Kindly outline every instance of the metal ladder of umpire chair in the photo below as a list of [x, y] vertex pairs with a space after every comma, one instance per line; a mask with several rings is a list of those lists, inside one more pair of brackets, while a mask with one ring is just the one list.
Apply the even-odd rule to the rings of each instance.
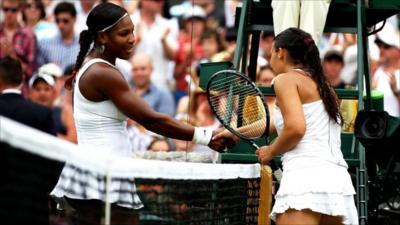
[[[353, 90], [335, 89], [340, 99], [349, 99], [358, 100], [358, 110], [372, 108], [371, 101], [371, 96], [370, 77], [368, 65], [368, 43], [367, 39], [369, 35], [368, 28], [387, 18], [400, 12], [400, 0], [369, 0], [367, 6], [365, 0], [332, 0], [328, 14], [324, 32], [341, 33], [352, 33], [357, 34], [357, 44], [358, 52], [357, 61], [358, 65], [357, 78], [358, 90]], [[238, 34], [237, 39], [233, 62], [218, 62], [201, 64], [200, 77], [200, 87], [205, 88], [209, 77], [216, 72], [225, 69], [232, 68], [243, 72], [248, 71], [248, 74], [254, 82], [256, 74], [256, 67], [261, 31], [273, 31], [273, 20], [272, 15], [271, 0], [242, 0], [242, 6], [236, 9], [235, 25], [238, 30]], [[365, 149], [356, 139], [352, 133], [342, 133], [342, 151], [345, 158], [350, 167], [356, 170], [357, 181], [356, 188], [357, 193], [356, 198], [360, 225], [365, 225], [367, 222], [367, 204], [368, 198], [366, 164], [365, 163]], [[258, 161], [254, 153], [253, 147], [241, 141], [237, 146], [225, 153], [220, 155], [220, 163], [253, 163]], [[265, 96], [275, 96], [273, 89], [268, 87], [259, 87]], [[260, 140], [259, 144], [265, 144], [265, 140]], [[246, 51], [250, 42], [250, 52]], [[363, 101], [363, 94], [365, 90], [366, 96]]]

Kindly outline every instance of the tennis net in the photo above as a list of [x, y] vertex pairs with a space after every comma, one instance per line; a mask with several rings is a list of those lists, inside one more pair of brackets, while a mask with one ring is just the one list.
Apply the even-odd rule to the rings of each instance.
[[39, 222], [34, 224], [47, 224], [46, 215], [50, 215], [50, 224], [74, 224], [74, 221], [62, 216], [64, 211], [68, 214], [70, 205], [62, 205], [62, 199], [56, 198], [63, 211], [56, 210], [50, 194], [56, 184], [62, 169], [75, 171], [61, 174], [71, 182], [58, 185], [58, 191], [67, 192], [85, 199], [93, 199], [95, 195], [104, 204], [98, 212], [102, 218], [100, 224], [114, 224], [112, 210], [113, 204], [134, 208], [140, 220], [125, 224], [141, 224], [218, 225], [269, 224], [268, 216], [271, 199], [271, 176], [270, 169], [261, 168], [259, 164], [219, 164], [192, 162], [177, 162], [141, 159], [104, 154], [94, 149], [84, 149], [0, 116], [0, 163], [1, 167], [0, 204], [0, 220], [10, 224]]

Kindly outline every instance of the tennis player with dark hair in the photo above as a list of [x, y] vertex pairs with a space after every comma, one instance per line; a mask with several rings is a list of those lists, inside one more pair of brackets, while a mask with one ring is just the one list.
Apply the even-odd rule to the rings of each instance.
[[325, 78], [323, 71], [318, 49], [310, 34], [296, 28], [290, 28], [277, 35], [272, 50], [271, 65], [277, 76], [274, 80], [274, 89], [276, 94], [275, 125], [278, 135], [276, 139], [271, 145], [262, 147], [256, 152], [261, 162], [266, 163], [278, 155], [282, 154], [283, 173], [281, 182], [271, 216], [276, 220], [277, 225], [287, 224], [328, 225], [350, 224], [352, 225], [359, 224], [354, 199], [355, 191], [349, 174], [347, 170], [348, 166], [343, 157], [340, 144], [341, 120], [337, 96]]
[[[274, 110], [274, 123], [278, 136], [271, 145], [261, 147], [256, 152], [262, 164], [266, 164], [278, 155], [282, 155], [283, 174], [271, 215], [278, 225], [354, 225], [358, 224], [357, 212], [354, 201], [355, 191], [348, 171], [348, 167], [342, 155], [340, 135], [341, 131], [341, 117], [339, 109], [337, 96], [325, 78], [318, 50], [310, 34], [296, 28], [289, 28], [280, 33], [275, 39], [272, 50], [270, 63], [276, 75], [272, 84], [276, 94], [276, 106]], [[213, 138], [228, 137], [227, 131]], [[250, 125], [245, 129], [249, 129]]]
[[[128, 137], [126, 126], [127, 117], [131, 118], [153, 132], [172, 138], [192, 141], [197, 144], [207, 145], [215, 150], [220, 151], [229, 143], [230, 139], [212, 140], [213, 131], [209, 129], [187, 125], [180, 122], [167, 115], [155, 112], [138, 96], [129, 87], [121, 72], [115, 66], [115, 58], [129, 59], [133, 53], [135, 41], [134, 33], [134, 26], [126, 10], [114, 4], [108, 3], [100, 3], [89, 14], [86, 22], [88, 29], [81, 32], [80, 37], [80, 51], [77, 58], [74, 73], [66, 82], [66, 88], [73, 88], [74, 114], [78, 140], [78, 145], [89, 148], [124, 156], [132, 151]], [[52, 194], [60, 199], [66, 199], [68, 204], [78, 213], [76, 218], [78, 223], [100, 224], [100, 213], [105, 202], [104, 183], [105, 179], [91, 179], [81, 183], [82, 175], [81, 171], [67, 164]], [[137, 224], [138, 218], [135, 210], [142, 207], [132, 182], [112, 180], [109, 199], [112, 204], [112, 224]], [[97, 187], [101, 187], [99, 191]]]

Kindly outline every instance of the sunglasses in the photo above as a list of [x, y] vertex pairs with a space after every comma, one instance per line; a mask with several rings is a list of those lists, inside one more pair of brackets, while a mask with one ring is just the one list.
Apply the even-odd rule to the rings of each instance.
[[30, 3], [27, 3], [25, 6], [25, 8], [35, 9], [39, 8], [35, 5]]
[[392, 48], [392, 46], [385, 43], [382, 43], [378, 44], [378, 47], [381, 48], [388, 49]]
[[378, 39], [378, 40], [375, 41], [375, 42], [379, 48], [388, 49], [392, 48], [393, 46], [387, 44], [383, 42]]
[[67, 24], [71, 21], [68, 19], [64, 19], [66, 18], [62, 19], [56, 18], [56, 20], [55, 20], [57, 24], [62, 23]]
[[10, 12], [14, 13], [18, 12], [18, 8], [4, 7], [2, 7], [3, 11], [6, 12]]

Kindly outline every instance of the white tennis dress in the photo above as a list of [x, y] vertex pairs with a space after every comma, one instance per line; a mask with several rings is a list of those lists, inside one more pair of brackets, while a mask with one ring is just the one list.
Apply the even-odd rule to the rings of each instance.
[[[88, 68], [95, 63], [104, 63], [114, 67], [112, 64], [102, 59], [97, 58], [90, 60], [84, 64], [77, 74], [76, 81], [74, 88], [74, 116], [79, 146], [86, 147], [107, 153], [124, 156], [130, 154], [131, 150], [131, 146], [128, 138], [127, 127], [127, 119], [125, 115], [121, 113], [111, 100], [107, 100], [99, 102], [94, 102], [85, 98], [80, 91], [79, 86], [80, 79]], [[91, 171], [85, 171], [67, 163], [61, 174], [57, 184], [53, 190], [51, 195], [61, 198], [65, 196], [74, 199], [97, 199], [105, 202], [106, 197], [105, 194], [106, 181], [104, 176], [97, 175]], [[139, 198], [135, 193], [136, 188], [132, 180], [116, 180], [112, 179], [111, 183], [110, 202], [129, 208], [141, 208], [142, 204]]]
[[[289, 209], [294, 209], [298, 210], [307, 209], [327, 215], [338, 216], [342, 216], [346, 225], [357, 225], [358, 221], [357, 210], [355, 206], [354, 199], [355, 191], [349, 174], [347, 170], [348, 166], [344, 159], [340, 148], [341, 144], [340, 137], [341, 127], [330, 118], [326, 111], [322, 99], [314, 102], [303, 104], [303, 108], [306, 124], [306, 131], [304, 136], [298, 144], [291, 150], [283, 154], [282, 160], [283, 168], [282, 178], [279, 189], [275, 197], [275, 203], [272, 210], [271, 218], [275, 220], [276, 214], [284, 212]], [[279, 135], [283, 127], [283, 118], [279, 107], [276, 107], [274, 112], [276, 129]]]

